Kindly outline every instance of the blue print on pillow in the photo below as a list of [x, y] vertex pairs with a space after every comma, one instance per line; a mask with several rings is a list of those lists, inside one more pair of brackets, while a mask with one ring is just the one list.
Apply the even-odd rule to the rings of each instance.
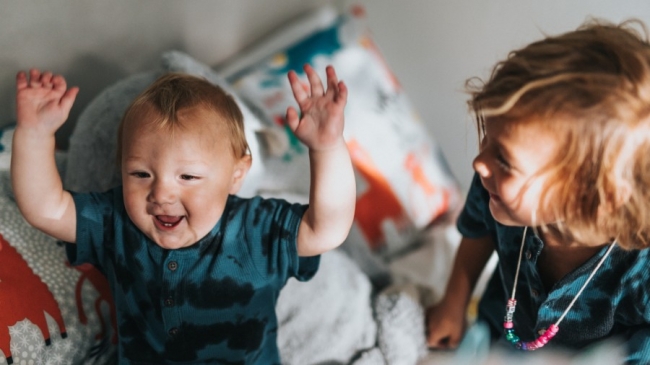
[[15, 127], [14, 125], [11, 125], [0, 128], [0, 171], [7, 170], [9, 169], [11, 157], [11, 144]]

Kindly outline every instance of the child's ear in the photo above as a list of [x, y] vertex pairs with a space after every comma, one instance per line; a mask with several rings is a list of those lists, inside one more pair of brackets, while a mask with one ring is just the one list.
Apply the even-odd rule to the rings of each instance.
[[239, 160], [236, 164], [234, 172], [233, 172], [230, 194], [235, 194], [239, 191], [248, 172], [251, 166], [252, 160], [251, 155], [246, 155]]

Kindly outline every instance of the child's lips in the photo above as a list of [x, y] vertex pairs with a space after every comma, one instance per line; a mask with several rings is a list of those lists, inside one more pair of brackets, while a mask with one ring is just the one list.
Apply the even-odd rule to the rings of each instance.
[[156, 215], [154, 221], [156, 227], [162, 230], [172, 230], [180, 224], [184, 217], [182, 216], [159, 215]]

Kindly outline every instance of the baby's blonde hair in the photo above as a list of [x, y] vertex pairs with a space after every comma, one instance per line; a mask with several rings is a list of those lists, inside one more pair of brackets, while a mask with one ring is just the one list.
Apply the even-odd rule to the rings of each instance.
[[551, 174], [542, 196], [542, 201], [552, 194], [556, 216], [561, 218], [561, 228], [573, 237], [583, 237], [590, 233], [616, 239], [623, 248], [644, 248], [650, 246], [650, 48], [647, 29], [641, 21], [633, 19], [617, 25], [605, 21], [591, 19], [576, 30], [557, 36], [550, 36], [510, 53], [507, 58], [496, 65], [488, 81], [484, 85], [468, 79], [467, 88], [471, 95], [469, 104], [475, 115], [480, 138], [484, 138], [484, 124], [495, 118], [511, 123], [542, 123], [560, 136], [558, 153], [549, 165], [544, 167], [542, 172]]
[[218, 86], [212, 84], [205, 79], [182, 73], [167, 73], [160, 77], [142, 93], [134, 99], [126, 111], [119, 126], [118, 135], [117, 158], [118, 164], [121, 163], [122, 144], [125, 126], [138, 121], [144, 116], [153, 117], [151, 121], [153, 127], [167, 127], [172, 130], [180, 124], [178, 117], [180, 111], [197, 108], [204, 108], [215, 113], [219, 118], [215, 118], [215, 123], [225, 122], [234, 156], [240, 158], [251, 154], [245, 134], [243, 115], [234, 98]]

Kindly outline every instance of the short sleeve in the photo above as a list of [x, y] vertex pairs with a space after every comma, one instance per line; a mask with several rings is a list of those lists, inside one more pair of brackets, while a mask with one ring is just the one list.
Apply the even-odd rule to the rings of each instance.
[[298, 230], [302, 217], [308, 206], [306, 205], [293, 204], [292, 209], [296, 215], [300, 217], [295, 228], [294, 241], [290, 248], [291, 250], [291, 255], [294, 259], [295, 263], [291, 271], [291, 275], [300, 281], [306, 281], [312, 278], [316, 273], [318, 269], [321, 255], [306, 257], [302, 257], [298, 255], [297, 248], [297, 238]]
[[114, 206], [115, 199], [121, 199], [121, 196], [116, 196], [120, 191], [114, 189], [104, 193], [71, 193], [75, 204], [77, 224], [76, 227], [76, 241], [74, 244], [66, 243], [66, 252], [69, 260], [72, 265], [78, 265], [84, 263], [89, 263], [97, 267], [101, 270], [103, 266], [103, 258], [107, 248], [107, 244], [113, 241], [112, 235], [113, 231], [110, 227], [114, 210]]
[[489, 210], [489, 194], [482, 185], [478, 174], [475, 174], [472, 181], [463, 210], [459, 216], [457, 222], [457, 227], [460, 233], [465, 237], [476, 238], [485, 236], [490, 233], [490, 223], [493, 219]]
[[285, 282], [290, 276], [302, 281], [306, 281], [312, 278], [318, 270], [320, 260], [320, 256], [306, 257], [299, 257], [297, 250], [297, 234], [304, 213], [308, 206], [300, 204], [293, 204], [281, 199], [264, 199], [257, 197], [250, 200], [245, 225], [247, 243], [257, 269], [259, 273], [265, 276], [277, 276], [280, 281]]

